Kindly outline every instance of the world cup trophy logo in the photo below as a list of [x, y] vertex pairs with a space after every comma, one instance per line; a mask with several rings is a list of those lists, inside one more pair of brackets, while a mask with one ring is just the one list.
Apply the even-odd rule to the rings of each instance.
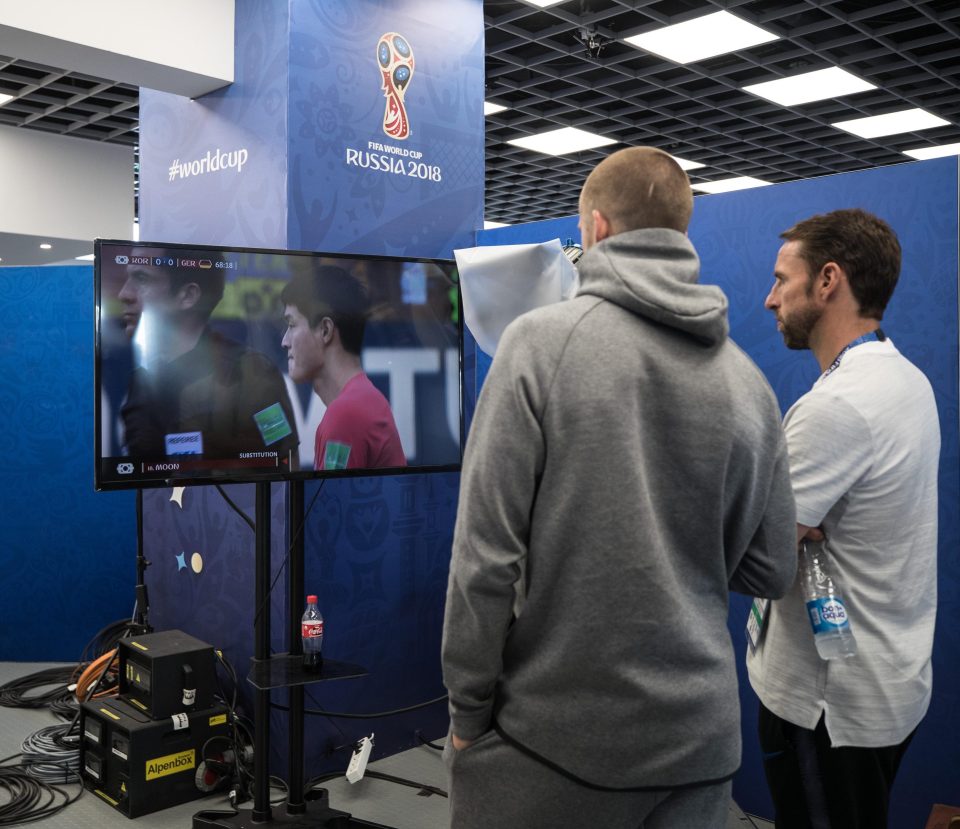
[[410, 133], [409, 124], [404, 104], [404, 96], [414, 71], [414, 58], [412, 49], [404, 37], [394, 32], [382, 34], [377, 46], [377, 58], [382, 77], [382, 86], [386, 100], [383, 122], [383, 129], [386, 135], [396, 139], [406, 139]]

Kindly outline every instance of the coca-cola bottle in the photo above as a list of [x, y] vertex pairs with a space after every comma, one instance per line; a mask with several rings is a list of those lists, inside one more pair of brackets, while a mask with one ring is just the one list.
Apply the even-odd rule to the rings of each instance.
[[302, 636], [303, 664], [306, 669], [317, 671], [322, 667], [322, 646], [324, 622], [318, 607], [318, 597], [312, 594], [307, 596], [307, 606], [302, 618], [301, 626]]

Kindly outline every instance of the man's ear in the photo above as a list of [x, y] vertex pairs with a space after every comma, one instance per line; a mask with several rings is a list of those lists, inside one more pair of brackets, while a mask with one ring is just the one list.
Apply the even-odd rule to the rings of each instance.
[[177, 305], [180, 310], [189, 310], [194, 308], [199, 301], [202, 293], [198, 284], [193, 282], [189, 282], [181, 286], [177, 291]]
[[334, 335], [335, 327], [333, 320], [329, 317], [323, 317], [315, 328], [315, 333], [325, 345], [330, 343], [333, 339]]
[[594, 241], [598, 243], [612, 235], [610, 223], [604, 215], [597, 209], [591, 210], [591, 216], [594, 232]]
[[815, 280], [814, 288], [820, 298], [825, 300], [836, 294], [842, 282], [846, 280], [844, 269], [835, 262], [829, 261], [821, 269]]

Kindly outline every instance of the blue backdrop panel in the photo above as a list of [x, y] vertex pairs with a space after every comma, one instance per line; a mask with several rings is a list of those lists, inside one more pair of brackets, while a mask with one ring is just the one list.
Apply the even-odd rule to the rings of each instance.
[[[452, 250], [472, 243], [474, 230], [482, 224], [483, 180], [483, 45], [482, 4], [477, 0], [393, 3], [380, 0], [328, 0], [291, 4], [289, 195], [291, 242], [307, 249], [399, 255], [452, 256]], [[403, 79], [402, 100], [394, 97], [394, 106], [403, 108], [405, 121], [395, 129], [384, 121], [391, 98], [384, 90], [378, 47]]]
[[[141, 179], [140, 212], [141, 236], [144, 240], [282, 248], [287, 246], [287, 102], [289, 25], [287, 4], [237, 0], [235, 11], [235, 83], [195, 100], [148, 90], [141, 93]], [[253, 652], [254, 594], [254, 534], [213, 487], [192, 487], [185, 491], [181, 507], [170, 501], [171, 490], [149, 490], [144, 493], [145, 552], [153, 564], [145, 574], [151, 601], [150, 623], [158, 630], [179, 628], [223, 650], [239, 674], [241, 698], [250, 712], [251, 686], [245, 681]], [[277, 573], [285, 559], [286, 487], [272, 486], [272, 559]], [[280, 578], [269, 609], [274, 650], [283, 651], [286, 615], [285, 578]], [[228, 494], [250, 518], [254, 518], [254, 485], [228, 487]], [[273, 769], [284, 769], [283, 738], [273, 741]], [[192, 569], [195, 559], [202, 565], [198, 573]], [[277, 727], [284, 734], [282, 717]]]
[[140, 100], [140, 179], [141, 185], [140, 212], [141, 236], [143, 240], [286, 248], [287, 146], [288, 12], [286, 3], [237, 0], [235, 6], [235, 83], [195, 100], [142, 88]]
[[[732, 335], [766, 373], [785, 411], [818, 377], [817, 363], [809, 353], [786, 350], [770, 313], [761, 306], [772, 284], [773, 264], [781, 242], [777, 235], [803, 217], [840, 208], [863, 207], [886, 219], [897, 232], [903, 249], [903, 268], [898, 285], [882, 325], [899, 349], [929, 377], [936, 395], [943, 435], [940, 470], [939, 608], [934, 653], [934, 695], [929, 714], [920, 728], [895, 784], [890, 826], [922, 826], [934, 802], [957, 803], [960, 748], [943, 740], [943, 735], [960, 733], [960, 636], [960, 567], [956, 552], [960, 544], [957, 507], [960, 500], [960, 461], [958, 457], [957, 188], [957, 158], [952, 158], [853, 173], [697, 199], [690, 234], [703, 260], [703, 281], [720, 285], [730, 298]], [[743, 626], [749, 600], [735, 596], [731, 604], [730, 627], [738, 650], [743, 708], [744, 762], [733, 791], [744, 810], [769, 816], [772, 811], [762, 776], [762, 766], [756, 744], [756, 700], [745, 678]]]
[[[142, 105], [143, 149], [141, 237], [152, 240], [452, 258], [452, 248], [472, 244], [474, 229], [481, 224], [483, 175], [483, 29], [481, 0], [428, 4], [419, 0], [261, 3], [237, 0], [236, 84], [192, 102], [148, 92]], [[369, 679], [311, 686], [307, 707], [364, 712], [387, 711], [441, 696], [439, 641], [459, 478], [448, 473], [329, 481], [306, 485], [306, 590], [319, 594], [327, 626], [323, 651], [331, 658], [360, 663], [370, 671]], [[157, 563], [148, 573], [155, 627], [179, 627], [223, 649], [245, 678], [252, 649], [253, 535], [212, 488], [188, 488], [182, 507], [170, 501], [170, 490], [144, 493], [148, 556]], [[375, 720], [307, 719], [307, 774], [346, 767], [348, 753], [331, 751], [375, 730], [377, 757], [417, 744], [416, 730], [431, 739], [446, 730], [446, 707], [440, 703], [408, 715]], [[399, 33], [414, 51], [414, 69], [403, 99], [410, 132], [405, 139], [384, 134], [385, 98], [377, 62], [379, 38]], [[274, 529], [271, 570], [277, 578], [270, 606], [274, 651], [286, 650], [287, 600], [286, 540], [299, 529], [286, 526], [286, 486], [273, 491]], [[272, 770], [285, 769], [285, 718], [277, 713]], [[235, 153], [212, 169], [206, 153], [217, 150], [248, 150], [242, 171]], [[397, 173], [371, 169], [369, 153], [405, 162]], [[231, 487], [234, 499], [252, 518], [253, 486]], [[204, 564], [198, 573], [190, 566], [196, 552]], [[468, 372], [473, 370], [469, 346], [465, 353]]]
[[[481, 224], [483, 175], [483, 74], [482, 5], [476, 0], [457, 0], [448, 4], [357, 2], [295, 4], [291, 7], [289, 247], [373, 254], [451, 257], [453, 248], [472, 243], [474, 229]], [[306, 590], [318, 593], [326, 627], [324, 650], [332, 658], [359, 663], [371, 670], [368, 679], [308, 687], [307, 708], [361, 712], [393, 710], [444, 695], [439, 664], [440, 633], [459, 482], [458, 475], [444, 474], [327, 481], [305, 486], [307, 506], [317, 497], [306, 524]], [[307, 771], [344, 767], [348, 756], [329, 752], [375, 730], [377, 757], [418, 744], [415, 731], [434, 737], [446, 730], [446, 706], [441, 703], [407, 715], [374, 721], [307, 719]], [[404, 98], [411, 133], [404, 139], [389, 139], [383, 129], [385, 98], [377, 62], [377, 45], [383, 33], [399, 33], [412, 48], [415, 67]], [[370, 155], [392, 158], [394, 172], [371, 168]], [[371, 143], [403, 152], [371, 149]]]
[[[247, 676], [253, 651], [253, 623], [258, 609], [254, 607], [255, 532], [213, 486], [186, 487], [178, 501], [169, 488], [144, 491], [144, 511], [149, 531], [145, 543], [151, 565], [146, 574], [151, 598], [150, 621], [156, 630], [181, 629], [223, 650], [243, 681]], [[285, 486], [275, 483], [271, 488], [271, 553], [275, 565], [271, 576], [280, 575], [268, 607], [274, 650], [286, 650], [285, 580], [281, 571], [286, 561], [286, 511]], [[255, 517], [255, 485], [224, 486], [224, 494], [252, 521]], [[240, 690], [249, 690], [244, 681]]]
[[[471, 244], [482, 217], [483, 159], [483, 65], [482, 4], [476, 0], [458, 0], [443, 4], [342, 1], [291, 6], [289, 246], [297, 248], [371, 254], [452, 257], [453, 248]], [[305, 486], [307, 506], [318, 496], [306, 524], [306, 590], [319, 594], [326, 627], [324, 649], [332, 658], [360, 663], [371, 671], [368, 679], [308, 687], [307, 708], [369, 712], [392, 710], [443, 696], [439, 659], [443, 607], [459, 484], [455, 473], [330, 481]], [[372, 721], [307, 719], [307, 771], [344, 767], [348, 755], [329, 752], [375, 730], [377, 757], [418, 744], [416, 730], [434, 738], [446, 730], [446, 706], [441, 703], [408, 715]], [[406, 138], [389, 138], [384, 131], [385, 97], [377, 61], [377, 46], [384, 33], [398, 33], [411, 47], [415, 66], [404, 96], [410, 132]], [[381, 158], [389, 158], [394, 172], [386, 172]]]
[[[922, 827], [934, 802], [957, 803], [960, 774], [960, 747], [943, 736], [960, 733], [960, 529], [960, 455], [958, 451], [958, 251], [957, 158], [950, 158], [797, 182], [727, 194], [696, 197], [690, 236], [702, 261], [701, 281], [721, 286], [730, 300], [731, 337], [757, 362], [775, 390], [784, 411], [813, 384], [819, 372], [811, 353], [787, 351], [763, 302], [771, 286], [773, 266], [780, 244], [779, 233], [809, 215], [846, 207], [863, 207], [885, 218], [898, 233], [903, 249], [903, 273], [882, 325], [900, 350], [924, 371], [934, 387], [940, 416], [942, 439], [940, 474], [939, 607], [934, 650], [934, 693], [931, 707], [903, 764], [895, 786], [890, 826]], [[750, 599], [732, 593], [729, 626], [737, 654], [743, 717], [743, 763], [734, 783], [734, 799], [747, 811], [770, 818], [772, 809], [764, 781], [756, 733], [757, 700], [746, 679], [744, 626]], [[575, 217], [480, 232], [477, 244], [513, 244], [579, 237]]]
[[93, 489], [94, 382], [93, 375], [93, 268], [83, 267], [0, 268], [0, 407], [6, 427], [0, 432], [2, 527], [0, 554], [2, 621], [0, 625], [0, 660], [79, 660], [85, 645], [108, 623], [129, 617], [133, 611], [136, 549], [135, 500], [132, 493], [96, 494]]
[[[318, 594], [325, 619], [324, 652], [327, 656], [367, 666], [370, 675], [362, 680], [309, 686], [307, 708], [354, 712], [392, 711], [445, 695], [439, 668], [440, 638], [459, 479], [456, 473], [347, 479], [307, 484], [305, 499], [308, 505], [316, 499], [306, 529], [307, 562], [305, 588]], [[332, 748], [349, 744], [374, 730], [380, 755], [419, 744], [414, 732], [418, 730], [431, 739], [446, 731], [446, 705], [441, 702], [401, 719], [328, 721], [309, 717], [306, 743], [309, 765], [344, 768], [349, 754], [327, 755]]]

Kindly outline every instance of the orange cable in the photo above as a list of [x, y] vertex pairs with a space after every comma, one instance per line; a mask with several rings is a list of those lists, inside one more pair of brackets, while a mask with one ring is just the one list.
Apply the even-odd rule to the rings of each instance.
[[[107, 671], [114, 669], [113, 663], [118, 657], [118, 647], [102, 655], [90, 663], [83, 671], [77, 680], [75, 693], [77, 698], [81, 703], [87, 700], [89, 689], [103, 670], [105, 663], [110, 666]], [[116, 687], [96, 693], [94, 697], [105, 696], [116, 692]]]

